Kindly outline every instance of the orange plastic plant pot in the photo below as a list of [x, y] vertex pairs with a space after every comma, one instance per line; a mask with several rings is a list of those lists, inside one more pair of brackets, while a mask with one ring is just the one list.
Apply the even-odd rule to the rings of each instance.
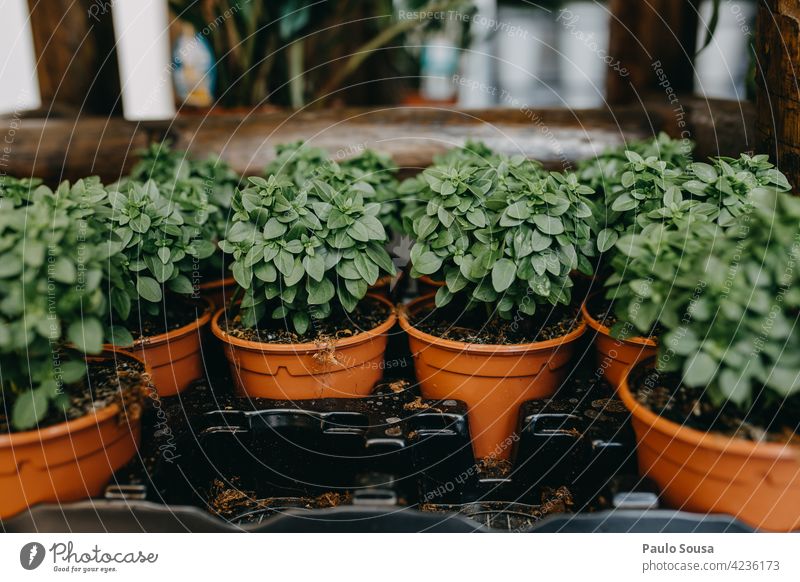
[[582, 321], [575, 330], [562, 337], [547, 341], [514, 345], [476, 345], [443, 339], [425, 333], [412, 326], [410, 317], [433, 307], [433, 297], [429, 295], [412, 301], [400, 310], [400, 325], [409, 336], [409, 343], [414, 359], [415, 373], [424, 397], [437, 400], [454, 399], [467, 403], [470, 430], [475, 458], [509, 458], [515, 437], [519, 405], [526, 400], [542, 398], [553, 395], [563, 379], [574, 351], [575, 343], [585, 331], [585, 325]]
[[632, 421], [637, 440], [637, 452], [640, 471], [655, 482], [669, 506], [689, 511], [704, 513], [723, 513], [731, 515], [756, 528], [772, 531], [800, 531], [800, 447], [775, 443], [758, 443], [685, 427], [658, 416], [635, 399], [630, 389], [629, 378], [635, 378], [653, 362], [639, 363], [623, 380], [617, 393], [632, 414]]
[[152, 371], [152, 380], [160, 397], [173, 396], [183, 391], [204, 375], [204, 369], [201, 345], [203, 337], [203, 330], [210, 320], [213, 310], [211, 303], [208, 299], [201, 299], [205, 307], [201, 315], [194, 321], [177, 329], [158, 335], [137, 340], [130, 350], [142, 359]]
[[[68, 502], [99, 495], [107, 484], [113, 473], [129, 462], [136, 452], [141, 433], [140, 409], [122, 410], [121, 405], [115, 403], [103, 409], [74, 420], [42, 429], [0, 435], [0, 519], [8, 518], [30, 506], [43, 502]], [[106, 350], [114, 353], [114, 357], [134, 359], [143, 364], [136, 356], [118, 350]], [[148, 377], [146, 373], [142, 377], [142, 391], [146, 385]], [[89, 357], [89, 361], [102, 358]]]
[[585, 302], [581, 307], [582, 315], [588, 326], [594, 331], [593, 344], [595, 348], [597, 369], [614, 388], [618, 387], [630, 368], [640, 361], [654, 357], [657, 353], [657, 343], [652, 339], [641, 337], [634, 337], [627, 339], [619, 339], [612, 336], [609, 328], [593, 318], [588, 309]]
[[441, 287], [445, 284], [443, 281], [436, 281], [428, 276], [424, 275], [417, 278], [417, 285], [418, 293], [421, 297], [429, 294], [434, 293]]
[[326, 344], [307, 343], [295, 344], [271, 344], [246, 340], [229, 335], [220, 325], [220, 318], [225, 318], [225, 310], [219, 310], [212, 319], [212, 333], [222, 341], [238, 393], [243, 396], [294, 400], [322, 398], [350, 398], [368, 395], [382, 378], [384, 369], [384, 355], [388, 339], [387, 334], [396, 321], [394, 306], [385, 298], [375, 295], [366, 296], [385, 305], [390, 311], [386, 321], [374, 329]]
[[200, 284], [198, 288], [202, 297], [209, 300], [216, 309], [224, 307], [225, 303], [231, 299], [237, 287], [237, 283], [233, 277], [215, 280]]
[[373, 286], [369, 287], [369, 294], [378, 295], [387, 299], [391, 299], [391, 294], [396, 285], [400, 283], [404, 276], [404, 272], [401, 270], [397, 276], [387, 275], [380, 277]]

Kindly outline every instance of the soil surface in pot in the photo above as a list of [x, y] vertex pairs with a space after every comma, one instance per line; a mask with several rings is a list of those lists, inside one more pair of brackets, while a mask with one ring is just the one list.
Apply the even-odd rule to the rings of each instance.
[[[587, 310], [592, 317], [601, 324], [610, 329], [620, 321], [614, 312], [613, 305], [613, 301], [604, 298], [602, 292], [588, 300], [587, 306]], [[655, 325], [647, 337], [650, 339], [656, 339], [662, 332], [661, 326]], [[631, 326], [631, 330], [635, 335], [630, 337], [642, 337], [638, 334], [638, 330]]]
[[660, 372], [652, 369], [633, 379], [631, 389], [636, 399], [656, 414], [678, 424], [705, 432], [716, 432], [732, 438], [740, 438], [757, 442], [776, 442], [800, 445], [800, 435], [796, 434], [800, 426], [800, 396], [768, 404], [763, 395], [753, 406], [753, 412], [744, 414], [731, 405], [715, 406], [703, 398], [703, 389], [690, 388], [680, 384], [680, 375]]
[[[116, 402], [123, 403], [128, 415], [138, 415], [141, 411], [139, 388], [144, 367], [141, 363], [121, 357], [107, 361], [89, 362], [87, 375], [78, 382], [63, 386], [64, 401], [65, 405], [63, 410], [51, 405], [49, 412], [38, 424], [38, 428], [44, 428], [80, 418], [94, 411], [98, 411]], [[14, 432], [10, 426], [10, 419], [5, 414], [5, 407], [0, 404], [0, 433]]]
[[485, 311], [478, 309], [467, 310], [462, 306], [452, 303], [447, 306], [429, 311], [421, 310], [410, 319], [413, 326], [423, 332], [443, 339], [474, 344], [497, 345], [509, 345], [539, 342], [554, 339], [568, 334], [580, 325], [580, 318], [575, 307], [558, 306], [552, 307], [540, 306], [534, 316], [525, 316], [517, 320], [507, 320], [495, 315], [488, 320]]
[[308, 331], [303, 334], [296, 334], [288, 319], [265, 318], [254, 328], [244, 327], [239, 316], [226, 320], [220, 319], [220, 326], [231, 336], [250, 341], [265, 343], [280, 344], [313, 343], [324, 342], [351, 337], [360, 333], [371, 330], [386, 322], [390, 314], [389, 307], [380, 302], [367, 299], [357, 305], [351, 313], [334, 311], [329, 318], [322, 320], [312, 319]]
[[157, 315], [150, 315], [134, 309], [131, 316], [123, 325], [129, 330], [135, 340], [160, 335], [181, 328], [195, 321], [203, 312], [205, 305], [177, 297], [168, 296], [165, 304], [161, 304], [161, 313]]

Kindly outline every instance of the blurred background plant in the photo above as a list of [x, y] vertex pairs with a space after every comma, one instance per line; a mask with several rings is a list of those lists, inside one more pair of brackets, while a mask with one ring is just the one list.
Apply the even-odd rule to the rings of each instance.
[[[413, 63], [420, 58], [419, 46], [428, 35], [442, 29], [448, 22], [459, 23], [460, 48], [466, 47], [470, 16], [474, 10], [471, 0], [409, 0], [406, 7], [396, 11], [391, 0], [379, 0], [367, 3], [288, 0], [281, 2], [241, 2], [234, 0], [170, 0], [170, 7], [176, 19], [191, 23], [197, 32], [207, 37], [215, 53], [218, 103], [228, 107], [285, 104], [298, 108], [340, 90], [346, 81], [357, 84], [370, 78], [412, 73]], [[450, 19], [442, 16], [457, 13], [463, 17]], [[398, 14], [414, 14], [409, 18], [398, 18]], [[414, 46], [408, 50], [403, 47], [407, 41]], [[362, 74], [368, 65], [371, 73]], [[350, 96], [362, 91], [348, 91]]]

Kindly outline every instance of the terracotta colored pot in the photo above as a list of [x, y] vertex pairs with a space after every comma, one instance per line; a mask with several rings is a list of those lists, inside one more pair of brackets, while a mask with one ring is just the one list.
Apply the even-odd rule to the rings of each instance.
[[433, 296], [429, 295], [414, 300], [400, 309], [400, 325], [408, 333], [411, 351], [414, 357], [416, 375], [424, 397], [437, 400], [454, 399], [463, 401], [468, 405], [470, 430], [475, 458], [509, 458], [518, 419], [518, 406], [525, 401], [550, 396], [556, 391], [566, 372], [574, 351], [574, 345], [587, 328], [582, 321], [578, 328], [566, 335], [552, 340], [516, 345], [479, 345], [443, 339], [422, 332], [411, 324], [411, 319], [420, 312], [433, 308]]
[[213, 305], [217, 309], [225, 306], [225, 303], [231, 299], [237, 287], [237, 283], [232, 276], [227, 278], [214, 280], [203, 283], [198, 286], [201, 297], [209, 300]]
[[613, 387], [617, 388], [629, 369], [638, 362], [653, 357], [657, 354], [657, 343], [652, 339], [641, 337], [634, 337], [627, 339], [619, 339], [612, 336], [609, 328], [601, 323], [591, 315], [586, 302], [581, 307], [583, 317], [588, 325], [595, 333], [593, 341], [596, 352], [597, 369]]
[[387, 299], [391, 299], [392, 292], [401, 282], [404, 277], [404, 272], [400, 271], [394, 286], [391, 284], [395, 279], [395, 277], [391, 275], [386, 275], [378, 279], [375, 284], [369, 288], [369, 294], [379, 295]]
[[[129, 407], [125, 411], [116, 403], [77, 419], [45, 428], [23, 432], [0, 434], [0, 519], [7, 518], [40, 502], [68, 502], [99, 495], [115, 471], [127, 464], [136, 452], [141, 432], [140, 408]], [[126, 358], [142, 362], [130, 354], [117, 350], [107, 350], [105, 357]], [[142, 380], [142, 391], [146, 387], [148, 380], [146, 364]], [[89, 361], [98, 361], [104, 357], [89, 357]]]
[[324, 345], [313, 343], [289, 344], [271, 344], [246, 340], [231, 336], [221, 328], [219, 321], [226, 311], [220, 309], [212, 318], [211, 331], [223, 342], [238, 394], [252, 397], [296, 400], [320, 398], [350, 398], [368, 395], [383, 375], [384, 354], [387, 343], [387, 333], [396, 321], [394, 306], [386, 299], [377, 295], [366, 295], [390, 308], [390, 314], [386, 321], [374, 329]]
[[418, 294], [421, 296], [427, 295], [431, 293], [435, 293], [440, 287], [444, 286], [445, 282], [434, 280], [428, 276], [424, 275], [417, 279], [417, 286]]
[[687, 511], [729, 514], [756, 528], [775, 531], [800, 531], [800, 447], [775, 443], [761, 443], [704, 432], [682, 426], [657, 415], [636, 400], [630, 389], [630, 382], [636, 382], [653, 362], [649, 360], [638, 364], [623, 380], [617, 393], [632, 414], [632, 421], [638, 444], [637, 449], [640, 471], [657, 483], [667, 504]]
[[191, 323], [166, 333], [137, 340], [129, 350], [141, 358], [152, 371], [152, 380], [160, 397], [174, 396], [188, 388], [190, 384], [204, 375], [203, 355], [201, 348], [201, 342], [203, 338], [203, 330], [210, 320], [213, 310], [210, 300], [200, 298], [204, 309], [199, 317]]

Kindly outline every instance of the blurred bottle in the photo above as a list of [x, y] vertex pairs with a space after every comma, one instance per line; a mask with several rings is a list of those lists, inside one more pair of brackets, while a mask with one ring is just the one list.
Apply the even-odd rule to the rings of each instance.
[[452, 101], [456, 94], [456, 87], [453, 76], [458, 72], [459, 60], [459, 49], [447, 34], [437, 34], [430, 37], [422, 51], [420, 91], [422, 98], [429, 101]]
[[209, 107], [213, 104], [216, 81], [216, 73], [214, 67], [214, 57], [210, 45], [202, 35], [196, 34], [191, 24], [183, 23], [179, 35], [174, 43], [173, 56], [173, 77], [178, 105], [197, 107]]

